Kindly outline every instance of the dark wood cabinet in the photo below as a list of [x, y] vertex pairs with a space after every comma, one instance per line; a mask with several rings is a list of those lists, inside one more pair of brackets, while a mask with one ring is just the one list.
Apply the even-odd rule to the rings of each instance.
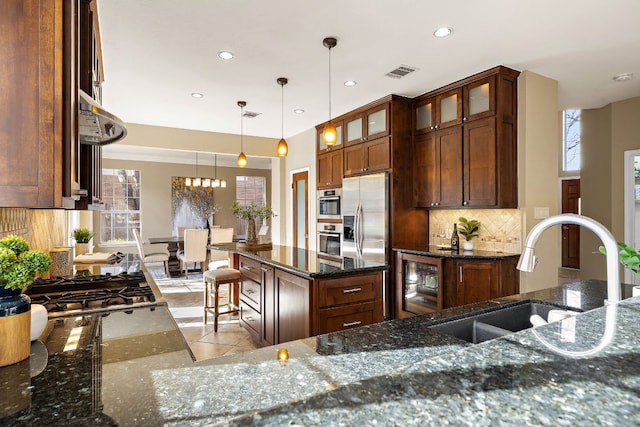
[[275, 323], [276, 343], [281, 343], [311, 336], [311, 309], [310, 288], [309, 280], [277, 269], [275, 271], [275, 305], [276, 309], [275, 318]]
[[347, 146], [373, 140], [390, 135], [391, 123], [390, 111], [391, 105], [387, 102], [362, 110], [356, 112], [344, 119], [345, 145]]
[[317, 313], [318, 323], [313, 335], [340, 331], [383, 321], [382, 287], [382, 280], [381, 273], [377, 272], [350, 276], [317, 280], [318, 300]]
[[244, 256], [240, 256], [238, 269], [241, 273], [239, 304], [239, 312], [240, 322], [250, 334], [253, 340], [258, 343], [262, 343], [262, 300], [263, 300], [260, 263]]
[[73, 207], [71, 197], [79, 190], [79, 144], [76, 132], [77, 126], [77, 28], [75, 21], [77, 11], [75, 2], [59, 0], [5, 0], [3, 4], [0, 25], [3, 29], [3, 35], [0, 41], [0, 56], [10, 63], [0, 75], [0, 109], [3, 113], [0, 122], [0, 149], [4, 153], [0, 162], [0, 207], [25, 207], [50, 208]]
[[345, 147], [343, 151], [344, 171], [344, 177], [371, 173], [390, 169], [391, 155], [390, 137], [385, 137], [355, 145]]
[[262, 338], [265, 345], [271, 345], [276, 344], [276, 322], [275, 324], [276, 312], [275, 283], [275, 272], [273, 267], [265, 264], [261, 264], [261, 284], [263, 291], [262, 305], [264, 314]]
[[339, 188], [342, 184], [343, 172], [343, 149], [333, 149], [317, 155], [317, 189]]
[[519, 293], [519, 273], [516, 267], [518, 257], [471, 259], [423, 255], [398, 251], [396, 255], [396, 317], [401, 318], [443, 309], [494, 299]]
[[333, 123], [336, 128], [337, 136], [336, 144], [332, 146], [328, 146], [324, 143], [323, 136], [323, 131], [326, 123], [321, 124], [316, 126], [316, 150], [317, 154], [324, 153], [328, 151], [337, 150], [341, 149], [344, 145], [344, 130], [343, 132], [344, 126], [342, 120], [334, 120]]
[[[438, 208], [449, 207], [517, 208], [517, 131], [516, 127], [517, 113], [517, 71], [499, 66], [414, 99], [414, 147], [416, 155], [414, 161], [414, 202], [416, 207]], [[426, 172], [424, 168], [435, 168]], [[431, 119], [434, 125], [429, 126]]]

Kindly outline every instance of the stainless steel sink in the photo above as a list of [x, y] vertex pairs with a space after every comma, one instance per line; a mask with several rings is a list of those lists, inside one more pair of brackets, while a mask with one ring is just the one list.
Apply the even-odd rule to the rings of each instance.
[[526, 300], [518, 303], [499, 308], [472, 313], [464, 317], [431, 326], [428, 328], [440, 333], [452, 336], [471, 343], [478, 343], [501, 337], [512, 333], [531, 328], [530, 317], [535, 314], [547, 319], [549, 311], [559, 309], [580, 312], [580, 310], [559, 305], [534, 301]]

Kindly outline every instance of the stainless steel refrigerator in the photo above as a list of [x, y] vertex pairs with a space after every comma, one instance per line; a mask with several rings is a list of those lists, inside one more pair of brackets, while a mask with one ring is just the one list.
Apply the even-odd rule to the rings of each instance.
[[342, 211], [344, 232], [343, 239], [343, 257], [354, 258], [354, 262], [367, 261], [388, 262], [388, 176], [385, 172], [344, 179], [342, 189]]

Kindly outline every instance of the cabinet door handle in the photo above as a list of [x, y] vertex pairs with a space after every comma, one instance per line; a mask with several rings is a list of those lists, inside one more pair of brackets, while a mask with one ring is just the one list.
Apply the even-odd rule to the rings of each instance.
[[360, 325], [363, 322], [361, 321], [355, 321], [351, 322], [343, 323], [343, 327], [347, 327]]
[[350, 288], [352, 289], [347, 289], [343, 290], [343, 294], [345, 294], [359, 292], [363, 289], [360, 288]]
[[439, 127], [438, 125], [435, 125], [434, 128], [435, 129], [437, 130]]
[[463, 205], [467, 206], [465, 205], [468, 205], [468, 201], [464, 201], [463, 204]]
[[463, 270], [462, 266], [459, 266], [459, 279], [460, 283], [463, 283]]
[[467, 121], [467, 118], [465, 117], [463, 117], [462, 121], [465, 122]]

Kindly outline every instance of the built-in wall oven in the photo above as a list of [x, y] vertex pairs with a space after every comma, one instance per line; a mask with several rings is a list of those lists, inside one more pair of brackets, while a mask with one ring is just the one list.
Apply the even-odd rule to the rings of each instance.
[[342, 193], [341, 189], [333, 189], [329, 190], [322, 190], [318, 191], [318, 219], [341, 219], [341, 199]]
[[342, 256], [342, 248], [343, 226], [339, 223], [318, 223], [318, 230], [317, 232], [318, 236], [317, 240], [318, 244], [318, 254], [334, 258], [338, 258]]

